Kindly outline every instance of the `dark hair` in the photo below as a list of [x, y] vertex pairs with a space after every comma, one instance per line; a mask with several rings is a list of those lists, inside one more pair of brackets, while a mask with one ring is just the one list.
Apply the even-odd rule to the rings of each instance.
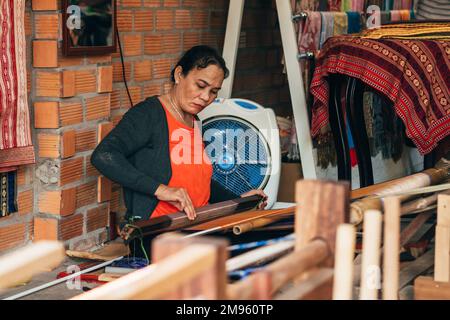
[[193, 68], [203, 69], [206, 68], [210, 65], [215, 65], [224, 71], [224, 78], [227, 78], [229, 75], [229, 71], [224, 60], [218, 52], [214, 48], [204, 45], [198, 45], [200, 46], [195, 46], [188, 50], [183, 55], [177, 63], [171, 73], [171, 78], [172, 82], [175, 82], [175, 70], [178, 66], [182, 66], [182, 73], [185, 77]]

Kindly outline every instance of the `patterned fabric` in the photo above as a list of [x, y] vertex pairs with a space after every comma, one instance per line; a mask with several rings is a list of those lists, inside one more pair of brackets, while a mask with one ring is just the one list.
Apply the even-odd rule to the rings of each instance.
[[317, 58], [316, 67], [311, 85], [311, 92], [315, 99], [312, 112], [312, 135], [316, 136], [328, 123], [328, 109], [329, 89], [326, 77], [331, 73], [338, 73], [357, 78], [381, 93], [392, 101], [396, 112], [405, 124], [407, 136], [414, 142], [421, 154], [425, 154], [431, 151], [437, 144], [441, 140], [450, 134], [450, 70], [450, 42], [427, 40], [398, 40], [386, 39], [374, 40], [348, 36], [338, 36], [329, 39]]
[[319, 48], [322, 48], [325, 41], [329, 38], [333, 36], [334, 28], [334, 17], [335, 13], [331, 12], [320, 12], [322, 18], [322, 22], [321, 24], [322, 26], [320, 36], [320, 43]]
[[336, 12], [334, 16], [334, 26], [333, 35], [340, 35], [347, 34], [348, 28], [348, 17], [346, 13], [342, 12]]
[[403, 39], [435, 39], [433, 40], [442, 39], [450, 39], [450, 24], [444, 23], [432, 22], [434, 23], [412, 23], [396, 24], [384, 26], [380, 28], [369, 29], [364, 31], [361, 36], [367, 39], [394, 38]]
[[24, 23], [25, 4], [25, 0], [1, 0], [0, 5], [0, 51], [0, 68], [1, 72], [0, 81], [0, 122], [1, 126], [0, 133], [0, 168], [26, 164], [30, 164], [35, 162], [34, 150], [32, 145], [27, 97], [26, 64], [25, 21]]
[[17, 212], [17, 208], [16, 197], [17, 193], [16, 188], [16, 171], [12, 171], [10, 172], [6, 172], [0, 173], [0, 213], [0, 217], [4, 217], [12, 213]]

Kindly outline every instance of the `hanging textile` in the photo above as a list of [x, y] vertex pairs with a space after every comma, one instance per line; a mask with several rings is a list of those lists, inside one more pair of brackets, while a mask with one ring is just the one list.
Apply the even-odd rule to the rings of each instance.
[[319, 48], [322, 48], [324, 43], [328, 38], [333, 36], [334, 24], [334, 13], [330, 12], [320, 12], [322, 21], [322, 27], [320, 35], [320, 43]]
[[35, 157], [31, 137], [29, 113], [27, 99], [26, 62], [25, 23], [24, 17], [25, 11], [25, 0], [1, 0], [0, 5], [0, 47], [0, 68], [1, 72], [0, 83], [0, 169], [3, 168], [26, 164], [30, 164], [35, 162]]
[[342, 12], [336, 12], [334, 16], [334, 26], [333, 35], [340, 35], [347, 34], [348, 32], [348, 17], [346, 13]]
[[328, 123], [328, 104], [329, 90], [326, 78], [331, 73], [338, 73], [357, 78], [381, 93], [394, 103], [395, 111], [402, 119], [406, 128], [406, 134], [415, 144], [421, 154], [425, 154], [433, 150], [438, 142], [450, 134], [450, 80], [449, 76], [450, 55], [450, 41], [381, 39], [375, 40], [349, 36], [337, 36], [329, 39], [317, 58], [316, 67], [311, 85], [311, 91], [315, 99], [312, 112], [312, 135], [316, 136]]
[[0, 194], [0, 217], [4, 217], [10, 214], [10, 213], [17, 212], [17, 207], [16, 198], [17, 194], [16, 187], [16, 171], [12, 171], [10, 172], [6, 172], [0, 173], [0, 189], [1, 187]]

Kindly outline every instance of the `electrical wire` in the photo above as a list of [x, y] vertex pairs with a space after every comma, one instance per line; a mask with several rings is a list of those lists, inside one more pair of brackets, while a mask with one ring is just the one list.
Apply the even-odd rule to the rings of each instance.
[[128, 86], [126, 78], [124, 57], [121, 44], [119, 32], [117, 28], [116, 29], [116, 34], [118, 42], [122, 67], [122, 71], [123, 81], [125, 85], [128, 96], [130, 103], [130, 107], [132, 107], [134, 106], [130, 92]]

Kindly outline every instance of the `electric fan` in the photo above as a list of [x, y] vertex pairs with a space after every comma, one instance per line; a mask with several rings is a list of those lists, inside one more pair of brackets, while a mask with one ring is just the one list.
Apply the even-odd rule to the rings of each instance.
[[212, 104], [198, 115], [202, 123], [203, 138], [205, 145], [205, 150], [211, 160], [213, 167], [213, 179], [229, 190], [237, 194], [241, 194], [253, 189], [263, 189], [268, 197], [268, 209], [276, 202], [279, 183], [281, 159], [279, 134], [275, 115], [272, 109], [267, 109], [256, 103], [245, 99], [225, 99], [221, 98], [215, 100]]

